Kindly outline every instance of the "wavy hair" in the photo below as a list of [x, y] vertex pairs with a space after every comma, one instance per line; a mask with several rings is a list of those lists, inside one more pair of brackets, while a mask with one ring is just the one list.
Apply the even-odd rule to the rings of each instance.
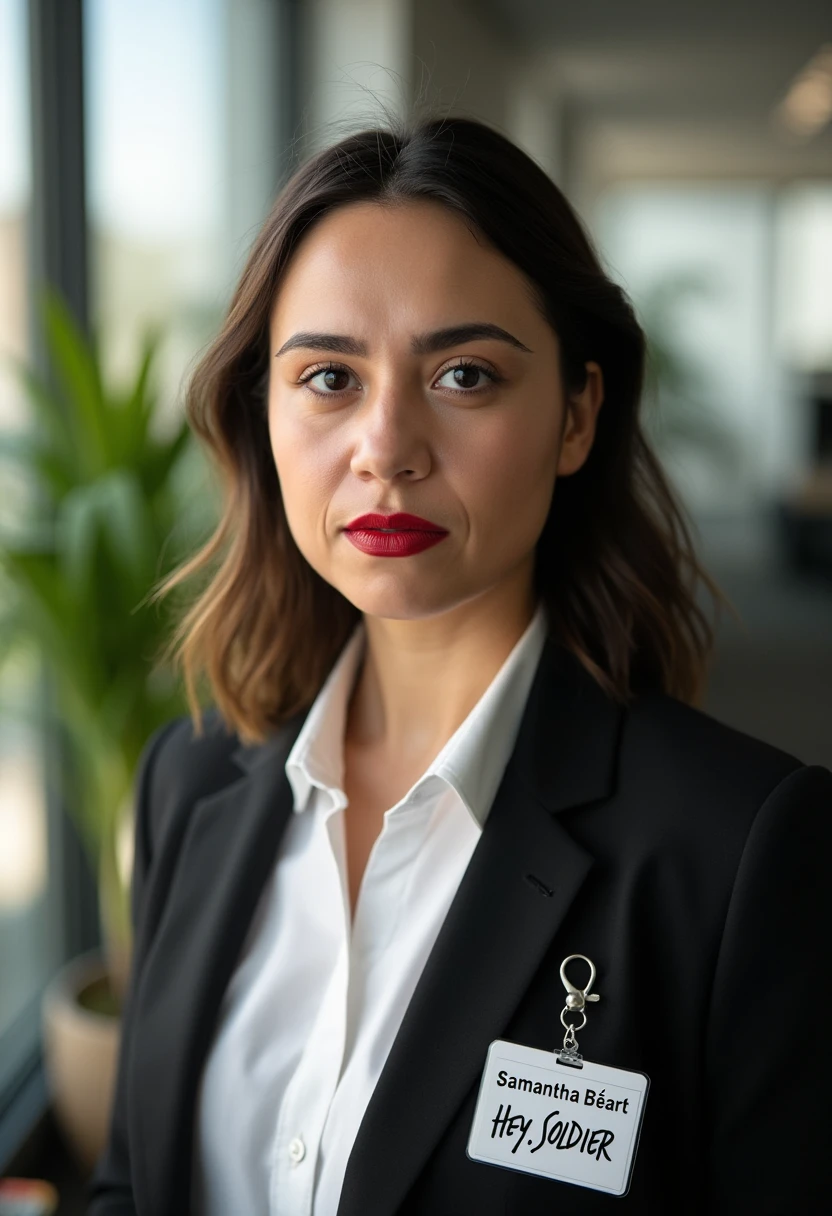
[[406, 120], [352, 134], [320, 152], [298, 168], [280, 193], [254, 241], [219, 332], [194, 368], [184, 403], [189, 425], [219, 473], [222, 494], [219, 521], [211, 537], [152, 591], [155, 600], [197, 574], [201, 585], [184, 609], [162, 657], [181, 670], [196, 733], [203, 733], [198, 684], [204, 681], [225, 723], [247, 742], [262, 742], [272, 730], [312, 703], [361, 612], [309, 565], [293, 540], [284, 510], [268, 432], [269, 318], [284, 272], [302, 236], [324, 215], [354, 201], [434, 200], [457, 213], [527, 276], [538, 306], [559, 337], [563, 388], [567, 394], [584, 386], [586, 361], [596, 360], [603, 372], [605, 395], [591, 452], [578, 472], [559, 479], [535, 553], [535, 588], [545, 607], [549, 628], [612, 697], [626, 704], [642, 689], [656, 688], [694, 704], [702, 697], [715, 631], [695, 600], [701, 582], [718, 603], [730, 603], [697, 560], [688, 519], [642, 430], [639, 417], [646, 363], [646, 339], [626, 292], [608, 277], [582, 223], [559, 188], [534, 161], [502, 134], [477, 120], [448, 116]]

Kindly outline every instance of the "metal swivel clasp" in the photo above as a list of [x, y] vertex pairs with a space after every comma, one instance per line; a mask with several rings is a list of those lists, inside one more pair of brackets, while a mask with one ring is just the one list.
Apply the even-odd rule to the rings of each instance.
[[[591, 994], [590, 990], [596, 978], [596, 968], [590, 959], [580, 954], [574, 954], [565, 958], [560, 968], [560, 976], [567, 992], [566, 1003], [566, 1008], [570, 1010], [583, 1011], [587, 1001], [597, 1002], [601, 997], [597, 994]], [[582, 959], [589, 967], [590, 973], [589, 980], [584, 988], [579, 988], [570, 982], [565, 973], [566, 965], [575, 959]]]

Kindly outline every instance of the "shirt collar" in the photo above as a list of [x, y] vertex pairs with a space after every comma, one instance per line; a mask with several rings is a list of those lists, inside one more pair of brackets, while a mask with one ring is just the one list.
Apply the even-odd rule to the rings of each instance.
[[[516, 740], [522, 714], [546, 638], [547, 628], [544, 606], [539, 604], [530, 622], [483, 695], [407, 795], [405, 801], [429, 780], [439, 778], [456, 791], [477, 824], [482, 828]], [[284, 765], [294, 793], [294, 810], [299, 813], [308, 807], [313, 787], [343, 794], [343, 743], [347, 706], [366, 642], [364, 623], [359, 621], [316, 697]]]

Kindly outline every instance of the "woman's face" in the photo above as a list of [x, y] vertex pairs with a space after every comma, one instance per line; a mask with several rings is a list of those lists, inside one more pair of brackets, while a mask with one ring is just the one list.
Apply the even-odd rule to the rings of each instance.
[[[315, 570], [365, 614], [389, 618], [415, 618], [445, 612], [525, 577], [531, 586], [534, 549], [547, 516], [557, 476], [576, 472], [589, 454], [603, 393], [600, 368], [590, 363], [587, 386], [568, 408], [560, 387], [558, 337], [534, 305], [525, 277], [507, 258], [475, 238], [462, 219], [432, 200], [397, 204], [353, 203], [332, 211], [313, 227], [294, 253], [273, 307], [270, 326], [269, 432], [289, 528], [302, 554]], [[388, 556], [358, 548], [345, 529], [358, 515], [408, 511], [447, 531], [441, 542], [403, 556]]]

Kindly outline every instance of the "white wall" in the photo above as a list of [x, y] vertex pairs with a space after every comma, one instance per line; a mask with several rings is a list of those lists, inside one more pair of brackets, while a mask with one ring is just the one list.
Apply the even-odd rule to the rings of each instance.
[[413, 108], [473, 116], [491, 124], [515, 140], [550, 172], [557, 174], [559, 162], [559, 125], [552, 70], [536, 66], [532, 52], [518, 47], [484, 16], [462, 0], [310, 0], [306, 9], [307, 60], [302, 85], [305, 130], [310, 149], [325, 145], [350, 129], [384, 120], [386, 108], [399, 115]]
[[411, 96], [413, 0], [308, 0], [303, 10], [306, 59], [300, 82], [303, 132], [309, 151], [335, 141], [350, 130], [383, 121], [385, 107], [396, 114], [405, 112]]

